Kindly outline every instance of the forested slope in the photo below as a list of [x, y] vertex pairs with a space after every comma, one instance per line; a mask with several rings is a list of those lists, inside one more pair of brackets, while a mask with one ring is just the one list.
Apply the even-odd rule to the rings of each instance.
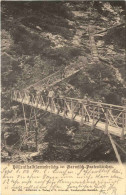
[[[120, 97], [123, 93], [123, 90], [125, 78], [125, 32], [124, 19], [124, 2], [117, 3], [113, 2], [109, 3], [105, 2], [97, 2], [93, 3], [89, 2], [82, 2], [78, 3], [74, 2], [69, 3], [59, 2], [2, 2], [2, 40], [3, 66], [2, 64], [3, 73], [2, 82], [3, 86], [12, 88], [13, 87], [23, 88], [43, 78], [57, 70], [64, 64], [68, 65], [72, 62], [80, 63], [83, 59], [81, 56], [87, 57], [88, 61], [91, 61], [91, 49], [89, 39], [87, 32], [88, 25], [93, 25], [97, 31], [103, 31], [108, 28], [109, 30], [95, 36], [95, 40], [100, 58], [99, 64], [94, 63], [91, 65], [87, 65], [83, 72], [70, 80], [70, 83], [80, 90], [83, 95], [86, 91], [91, 97], [95, 98], [96, 94], [106, 96], [110, 95], [110, 93], [119, 95]], [[90, 79], [87, 77], [91, 77], [93, 83], [90, 83]], [[113, 26], [118, 26], [114, 28], [109, 28]], [[84, 73], [88, 73], [86, 77]], [[103, 87], [105, 91], [101, 91]], [[5, 60], [7, 54], [8, 58]]]

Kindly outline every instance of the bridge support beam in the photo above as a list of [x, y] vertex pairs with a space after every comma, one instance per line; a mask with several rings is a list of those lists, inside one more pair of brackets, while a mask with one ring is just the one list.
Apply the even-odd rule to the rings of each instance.
[[113, 139], [112, 138], [112, 137], [109, 133], [108, 135], [110, 140], [114, 151], [119, 164], [122, 165], [122, 162], [119, 154], [116, 146]]

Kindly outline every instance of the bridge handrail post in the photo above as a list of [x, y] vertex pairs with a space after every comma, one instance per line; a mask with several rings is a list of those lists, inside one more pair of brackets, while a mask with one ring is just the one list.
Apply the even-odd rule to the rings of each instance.
[[51, 96], [50, 101], [50, 107], [52, 113], [53, 111], [53, 98]]
[[74, 110], [73, 108], [74, 108], [73, 104], [73, 100], [71, 100], [71, 118], [73, 121], [74, 112], [73, 114]]
[[35, 103], [36, 109], [38, 107], [39, 99], [39, 95], [36, 95], [35, 99]]
[[122, 113], [122, 127], [121, 140], [125, 139], [124, 138], [124, 132], [126, 129], [126, 105]]
[[63, 118], [67, 117], [66, 116], [66, 98], [63, 98], [63, 105], [64, 103], [63, 107], [64, 105], [64, 109]]
[[83, 125], [83, 121], [84, 113], [83, 102], [81, 102], [82, 106], [82, 110], [81, 117], [81, 125]]
[[100, 107], [101, 105], [99, 101], [98, 104], [98, 120], [100, 116]]
[[32, 93], [32, 105], [36, 104], [35, 103], [35, 97]]
[[21, 99], [21, 103], [23, 104], [24, 95], [22, 98], [22, 95], [19, 90], [19, 96]]
[[55, 112], [56, 108], [55, 102], [55, 98], [53, 96], [52, 101], [52, 112], [56, 113]]
[[44, 99], [45, 101], [45, 96], [41, 95], [39, 95], [38, 100], [38, 105], [40, 102], [43, 107], [43, 104], [45, 108], [45, 103]]
[[93, 116], [92, 125], [91, 129], [93, 130], [94, 129], [94, 125], [95, 113], [95, 107], [93, 105]]
[[27, 102], [28, 96], [26, 92], [24, 90], [24, 92], [25, 96], [24, 94], [25, 98], [24, 96], [26, 102]]
[[47, 98], [46, 109], [47, 110], [49, 106], [49, 97], [47, 95]]
[[105, 113], [106, 118], [105, 127], [105, 134], [108, 134], [108, 128], [109, 122], [109, 118], [108, 113], [109, 115], [108, 108], [106, 108], [106, 113], [105, 111], [106, 115]]
[[28, 93], [24, 92], [24, 98], [27, 102], [27, 94]]
[[48, 96], [45, 96], [45, 108], [47, 108], [48, 104]]
[[17, 99], [21, 99], [22, 101], [22, 96], [20, 91], [18, 89], [16, 92], [16, 97]]
[[29, 105], [30, 103], [30, 96], [29, 92], [27, 92], [28, 102]]
[[41, 103], [42, 95], [39, 94], [38, 99], [38, 105], [42, 106], [41, 105]]

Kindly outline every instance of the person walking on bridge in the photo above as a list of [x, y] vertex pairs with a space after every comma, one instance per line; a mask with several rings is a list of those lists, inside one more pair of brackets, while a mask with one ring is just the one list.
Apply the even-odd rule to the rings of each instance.
[[32, 86], [29, 91], [30, 101], [31, 102], [35, 102], [36, 92], [36, 91], [33, 86]]
[[53, 103], [53, 101], [55, 94], [53, 90], [53, 88], [51, 88], [48, 94], [48, 101], [47, 110], [49, 106], [51, 109], [52, 111], [54, 107], [53, 106], [54, 101]]
[[56, 105], [57, 107], [58, 105], [59, 97], [60, 93], [58, 87], [55, 91], [55, 96], [54, 101]]
[[48, 91], [45, 86], [40, 95], [41, 96], [43, 100], [45, 105], [46, 105], [48, 101], [47, 102], [48, 95]]
[[62, 113], [62, 91], [58, 88], [55, 93], [55, 98], [54, 99], [56, 106], [58, 110], [58, 115], [61, 111]]
[[85, 113], [85, 122], [89, 122], [89, 106], [90, 100], [89, 102], [88, 94], [85, 94], [83, 101], [83, 102], [86, 106], [84, 107], [86, 108]]
[[62, 66], [62, 67], [60, 71], [61, 73], [61, 79], [64, 79], [65, 77], [65, 67], [67, 66], [63, 65]]

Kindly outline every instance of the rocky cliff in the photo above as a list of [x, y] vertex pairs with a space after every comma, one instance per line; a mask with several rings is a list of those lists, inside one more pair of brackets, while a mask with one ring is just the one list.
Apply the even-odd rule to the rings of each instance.
[[[16, 139], [11, 139], [8, 133], [7, 136], [13, 143], [7, 142], [11, 145], [16, 143], [19, 139], [18, 134], [21, 138], [24, 127], [24, 122], [22, 118], [22, 108], [18, 105], [13, 105], [10, 101], [10, 95], [11, 89], [23, 89], [55, 72], [63, 66], [83, 63], [84, 67], [82, 71], [57, 85], [69, 96], [82, 98], [86, 92], [92, 100], [97, 100], [104, 97], [105, 102], [122, 105], [121, 98], [125, 96], [126, 77], [125, 70], [125, 4], [123, 1], [115, 2], [101, 2], [97, 1], [75, 2], [8, 2], [2, 2], [2, 3], [2, 43], [1, 47], [2, 53], [2, 112], [3, 126], [2, 137], [5, 132], [10, 132], [12, 138], [15, 134]], [[92, 160], [91, 156], [86, 153], [88, 149], [83, 150], [83, 146], [87, 139], [78, 125], [54, 117], [44, 113], [38, 113], [40, 125], [39, 129], [44, 131], [45, 138], [41, 138], [41, 130], [39, 136], [40, 144], [43, 139], [50, 144], [45, 154], [44, 159], [48, 158], [48, 154], [54, 152], [54, 155], [50, 155], [50, 160], [64, 160], [75, 161], [87, 159]], [[99, 60], [94, 62], [92, 55], [92, 46], [90, 40], [89, 27], [91, 25], [95, 34], [94, 38]], [[75, 126], [76, 139], [72, 139], [72, 135], [67, 135], [65, 129], [66, 125], [70, 128]], [[103, 144], [103, 151], [107, 149], [105, 145], [100, 141], [98, 137], [93, 135], [90, 140], [96, 138], [92, 145], [98, 148], [102, 146], [97, 143]], [[30, 112], [29, 109], [26, 117], [29, 117]], [[59, 136], [63, 139], [57, 142], [55, 140], [59, 140]], [[93, 148], [89, 148], [91, 154]], [[61, 153], [64, 149], [64, 155]], [[82, 149], [85, 154], [82, 155]], [[80, 132], [76, 132], [77, 128]], [[53, 125], [50, 128], [49, 124]], [[72, 155], [74, 150], [74, 156]]]

